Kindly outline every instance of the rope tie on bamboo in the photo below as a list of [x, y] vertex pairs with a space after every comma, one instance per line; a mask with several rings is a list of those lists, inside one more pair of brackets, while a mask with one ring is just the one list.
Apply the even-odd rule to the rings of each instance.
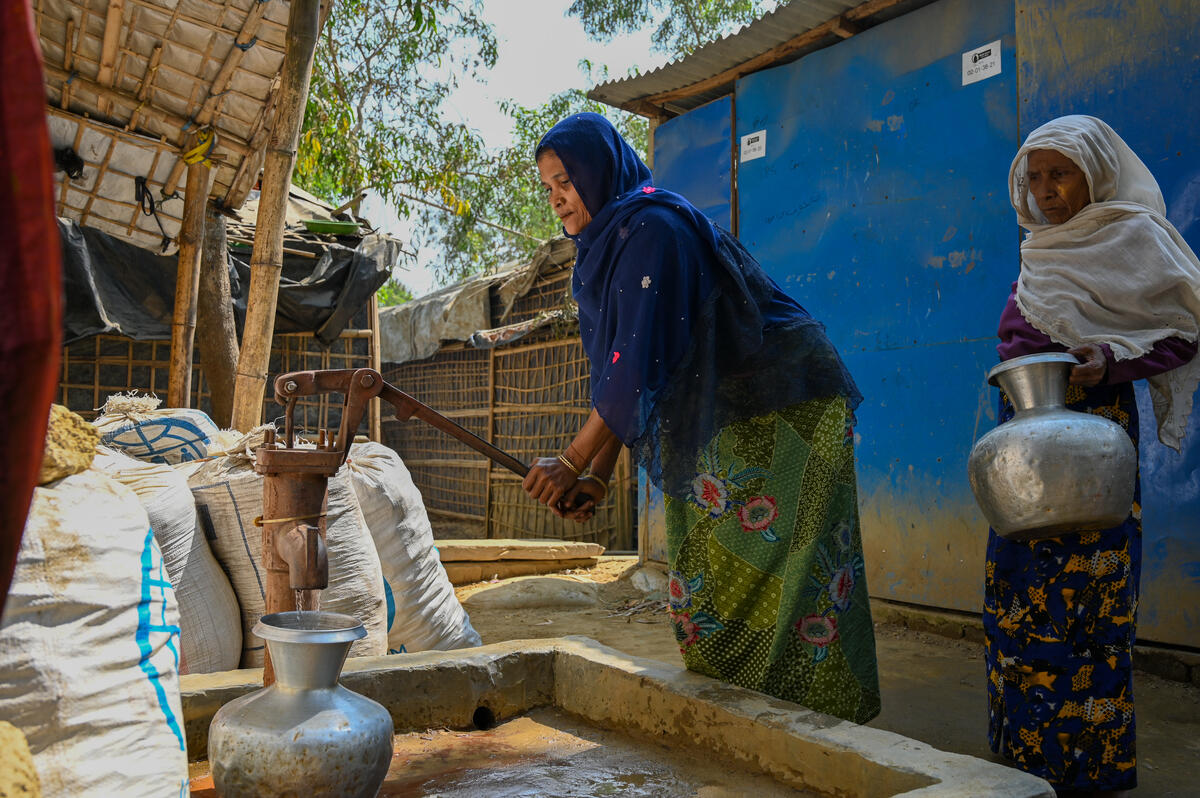
[[559, 454], [557, 459], [573, 473], [577, 477], [579, 477], [581, 473], [581, 469], [579, 468], [564, 454]]
[[215, 145], [217, 140], [216, 134], [210, 129], [206, 129], [198, 134], [197, 138], [198, 144], [194, 147], [183, 154], [182, 158], [185, 163], [192, 165], [203, 162], [207, 166], [211, 167], [212, 163], [208, 157]]
[[294, 522], [312, 519], [319, 519], [327, 517], [327, 512], [324, 511], [316, 514], [301, 515], [276, 519], [265, 519], [261, 516], [257, 516], [253, 521], [254, 526], [258, 527], [262, 527], [269, 524], [278, 524]]
[[162, 236], [161, 252], [165, 254], [171, 243], [171, 239], [167, 234], [158, 213], [157, 205], [148, 186], [146, 177], [138, 175], [135, 179], [135, 200], [144, 216], [153, 216]]
[[258, 40], [258, 36], [255, 36], [250, 40], [244, 44], [235, 41], [234, 44], [235, 46], [244, 52], [247, 51], [257, 44]]

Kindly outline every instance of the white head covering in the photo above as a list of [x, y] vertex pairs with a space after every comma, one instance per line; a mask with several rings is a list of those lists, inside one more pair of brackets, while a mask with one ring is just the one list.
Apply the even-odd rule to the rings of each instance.
[[[1021, 269], [1016, 296], [1017, 306], [1028, 322], [1058, 343], [1071, 348], [1087, 343], [1108, 343], [1118, 361], [1141, 357], [1160, 340], [1174, 336], [1194, 343], [1200, 335], [1200, 261], [1165, 215], [1165, 204], [1157, 182], [1144, 164], [1111, 127], [1092, 116], [1059, 117], [1033, 131], [1017, 153], [1010, 171], [1010, 198], [1021, 225], [1030, 231], [1021, 246]], [[1063, 224], [1050, 224], [1030, 197], [1026, 180], [1028, 152], [1054, 149], [1071, 159], [1085, 173], [1092, 202]], [[1199, 357], [1172, 371], [1149, 378], [1160, 441], [1178, 451], [1200, 377]]]

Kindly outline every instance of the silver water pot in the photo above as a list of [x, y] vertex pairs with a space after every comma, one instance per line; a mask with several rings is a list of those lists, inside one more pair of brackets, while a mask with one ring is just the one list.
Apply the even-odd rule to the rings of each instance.
[[215, 789], [222, 798], [250, 798], [338, 796], [370, 798], [376, 795], [387, 773], [393, 750], [393, 722], [389, 712], [381, 705], [336, 683], [351, 643], [367, 634], [363, 626], [352, 616], [327, 612], [284, 612], [263, 616], [253, 631], [267, 643], [277, 682], [224, 705], [214, 716], [209, 733], [208, 754]]
[[1026, 355], [1002, 362], [988, 373], [988, 383], [999, 386], [1014, 404], [1015, 417], [982, 436], [973, 447], [968, 464], [969, 479], [975, 498], [985, 517], [1000, 536], [1016, 540], [1031, 540], [1057, 536], [1064, 533], [1104, 529], [1121, 525], [1131, 511], [1138, 456], [1127, 434], [1118, 424], [1096, 415], [1068, 410], [1064, 404], [1070, 369], [1079, 362], [1066, 352]]

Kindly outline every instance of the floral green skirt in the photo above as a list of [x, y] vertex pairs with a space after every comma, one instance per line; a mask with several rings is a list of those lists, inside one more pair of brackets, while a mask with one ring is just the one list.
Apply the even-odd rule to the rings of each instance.
[[689, 495], [665, 497], [670, 573], [670, 617], [688, 669], [862, 724], [881, 709], [875, 652], [858, 517], [852, 429], [844, 400], [837, 398], [809, 401], [721, 429], [700, 458]]

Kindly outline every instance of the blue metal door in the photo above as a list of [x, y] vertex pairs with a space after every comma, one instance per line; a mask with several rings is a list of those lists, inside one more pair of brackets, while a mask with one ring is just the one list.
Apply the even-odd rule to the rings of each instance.
[[[1007, 170], [1018, 143], [1013, 0], [942, 0], [790, 64], [744, 78], [737, 86], [736, 134], [765, 133], [765, 154], [738, 164], [739, 236], [781, 286], [825, 323], [866, 398], [858, 414], [857, 440], [861, 511], [871, 594], [925, 605], [979, 611], [987, 524], [977, 510], [966, 477], [966, 460], [974, 439], [995, 424], [994, 396], [983, 376], [995, 362], [996, 322], [1017, 271], [1018, 229], [1006, 194]], [[971, 54], [999, 50], [999, 63], [986, 78], [963, 85]]]

